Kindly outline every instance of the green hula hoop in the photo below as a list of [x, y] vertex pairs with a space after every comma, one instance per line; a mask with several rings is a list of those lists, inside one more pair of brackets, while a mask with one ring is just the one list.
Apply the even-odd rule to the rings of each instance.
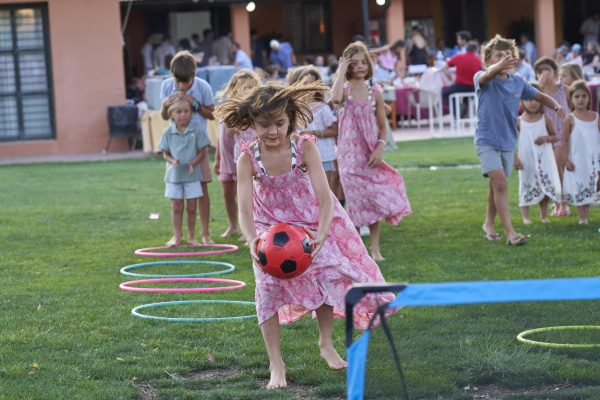
[[[228, 274], [236, 270], [235, 265], [226, 262], [210, 261], [186, 261], [180, 260], [178, 261], [171, 261], [149, 262], [128, 265], [120, 269], [120, 273], [123, 275], [138, 277], [153, 278], [182, 278], [205, 277]], [[145, 274], [130, 272], [130, 271], [135, 269], [153, 266], [172, 265], [182, 265], [185, 264], [203, 264], [224, 266], [225, 268], [221, 270], [207, 272], [203, 273], [191, 274], [168, 275], [150, 274]]]
[[524, 337], [531, 334], [551, 331], [570, 330], [600, 330], [600, 326], [588, 325], [581, 325], [579, 326], [562, 326], [538, 328], [524, 331], [517, 335], [517, 340], [523, 343], [535, 346], [554, 348], [586, 349], [593, 348], [600, 348], [600, 343], [596, 344], [582, 343], [584, 344], [560, 343], [541, 342], [528, 339]]
[[245, 301], [223, 300], [187, 300], [183, 301], [171, 301], [146, 304], [138, 306], [132, 309], [131, 313], [133, 316], [145, 319], [150, 319], [171, 322], [198, 323], [217, 322], [249, 319], [256, 318], [256, 314], [240, 316], [220, 317], [194, 318], [163, 317], [144, 314], [140, 313], [139, 310], [176, 305], [201, 304], [227, 304], [250, 305], [255, 307], [255, 302]]

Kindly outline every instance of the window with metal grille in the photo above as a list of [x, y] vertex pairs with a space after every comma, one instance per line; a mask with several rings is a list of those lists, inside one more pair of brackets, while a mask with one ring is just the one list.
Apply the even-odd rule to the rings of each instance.
[[55, 135], [50, 72], [50, 59], [48, 35], [48, 15], [46, 5], [36, 5], [19, 4], [17, 5], [0, 5], [0, 141], [12, 141], [53, 138]]
[[330, 52], [331, 48], [330, 42], [331, 28], [329, 14], [329, 2], [315, 1], [304, 1], [302, 2], [284, 3], [284, 19], [286, 32], [286, 36], [290, 41], [296, 53], [307, 53]]

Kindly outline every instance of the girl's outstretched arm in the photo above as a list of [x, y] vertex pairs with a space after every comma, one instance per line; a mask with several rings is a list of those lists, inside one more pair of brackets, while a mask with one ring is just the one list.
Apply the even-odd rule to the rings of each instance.
[[256, 250], [256, 243], [257, 235], [253, 215], [253, 168], [251, 160], [247, 154], [241, 154], [237, 163], [237, 189], [239, 224], [244, 237], [250, 247], [250, 253], [253, 261], [256, 265], [260, 265]]
[[333, 218], [333, 202], [326, 175], [321, 162], [318, 150], [312, 142], [307, 140], [303, 142], [302, 149], [304, 156], [304, 161], [306, 165], [313, 189], [319, 203], [319, 224], [317, 232], [315, 233], [311, 244], [315, 246], [312, 255], [313, 259], [324, 243], [330, 228]]

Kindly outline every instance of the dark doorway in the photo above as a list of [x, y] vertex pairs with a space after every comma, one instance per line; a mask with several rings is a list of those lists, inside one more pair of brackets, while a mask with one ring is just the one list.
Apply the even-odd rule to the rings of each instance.
[[482, 41], [486, 40], [486, 16], [485, 0], [443, 0], [444, 25], [443, 29], [445, 42], [449, 46], [453, 46], [456, 41], [455, 33], [462, 30], [466, 30], [470, 31], [473, 38]]
[[596, 0], [563, 0], [562, 5], [562, 13], [564, 17], [563, 35], [563, 39], [567, 41], [571, 44], [576, 43], [582, 44], [583, 38], [580, 32], [580, 28], [583, 21], [587, 18], [591, 16], [596, 12], [600, 12], [600, 1]]

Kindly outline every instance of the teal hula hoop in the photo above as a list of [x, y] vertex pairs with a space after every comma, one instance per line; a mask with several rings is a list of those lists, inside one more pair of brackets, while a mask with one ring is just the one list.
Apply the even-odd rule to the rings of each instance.
[[171, 301], [146, 304], [138, 306], [132, 309], [131, 313], [133, 316], [145, 319], [150, 319], [171, 322], [196, 323], [203, 323], [227, 321], [240, 320], [256, 318], [255, 314], [250, 315], [223, 317], [190, 318], [170, 317], [166, 317], [154, 316], [138, 312], [145, 309], [177, 305], [202, 304], [226, 304], [249, 305], [255, 307], [256, 303], [248, 301], [220, 300], [186, 300], [184, 301]]
[[593, 344], [587, 343], [578, 344], [566, 343], [557, 343], [543, 342], [526, 339], [525, 336], [532, 334], [551, 331], [580, 330], [600, 330], [600, 326], [588, 325], [581, 325], [577, 326], [560, 326], [539, 328], [527, 330], [518, 334], [517, 336], [517, 340], [523, 343], [530, 345], [542, 347], [553, 348], [583, 349], [600, 348], [600, 343]]
[[[148, 278], [182, 278], [205, 277], [228, 274], [236, 270], [235, 265], [226, 262], [210, 261], [186, 261], [181, 260], [177, 261], [172, 261], [150, 262], [128, 265], [120, 269], [120, 273], [123, 275]], [[187, 264], [203, 264], [224, 266], [225, 268], [221, 270], [202, 273], [192, 274], [167, 275], [151, 274], [145, 274], [130, 272], [132, 270], [146, 267], [168, 265], [184, 265]]]

